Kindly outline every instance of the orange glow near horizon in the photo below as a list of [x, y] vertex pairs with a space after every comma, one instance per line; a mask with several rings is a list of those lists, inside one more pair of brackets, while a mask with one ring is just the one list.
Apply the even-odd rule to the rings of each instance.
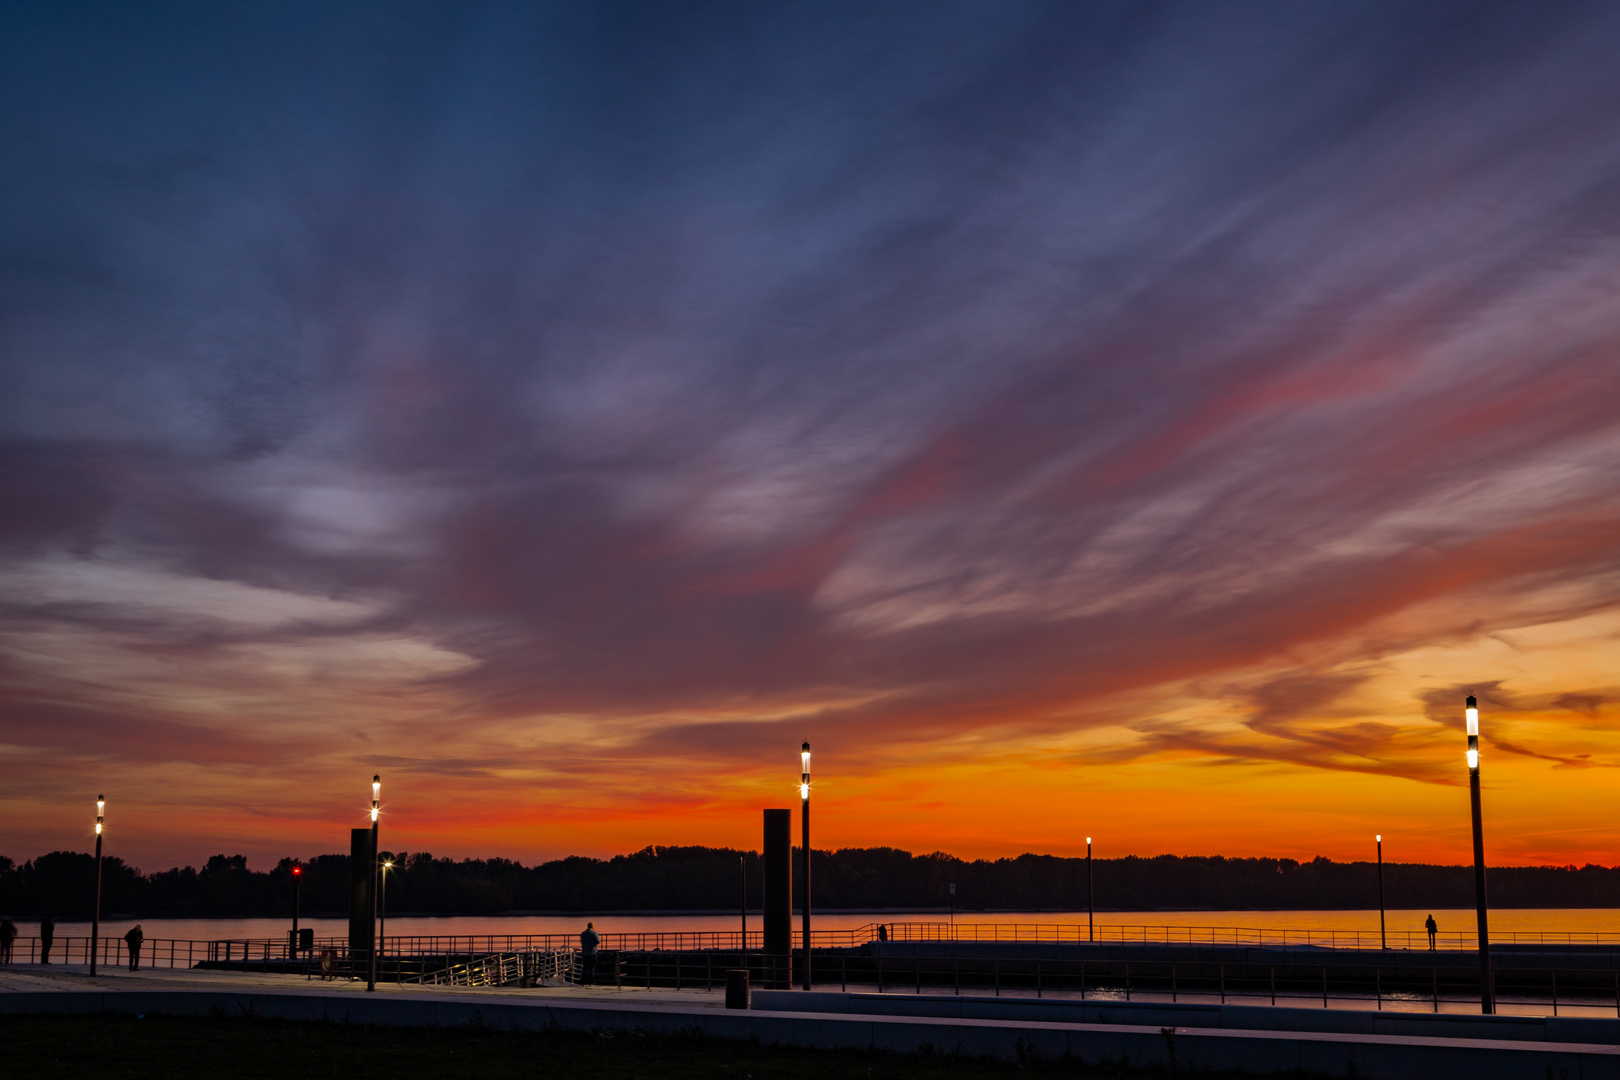
[[[1495, 865], [1613, 863], [1614, 782], [1610, 764], [1617, 754], [1613, 707], [1548, 703], [1620, 630], [1614, 616], [1588, 616], [1377, 657], [1374, 673], [1322, 714], [1301, 717], [1315, 751], [1292, 762], [1251, 723], [1233, 688], [1266, 672], [1234, 672], [1084, 703], [1060, 730], [1046, 717], [1009, 717], [1005, 725], [888, 746], [818, 734], [816, 846], [826, 848], [884, 846], [989, 859], [1029, 852], [1080, 856], [1091, 834], [1098, 858], [1162, 854], [1371, 859], [1374, 833], [1384, 834], [1388, 862], [1466, 863], [1469, 835], [1461, 692], [1426, 706], [1412, 701], [1412, 687], [1461, 685], [1464, 671], [1483, 669], [1514, 675], [1506, 690], [1481, 693], [1488, 859]], [[607, 856], [652, 845], [699, 844], [756, 849], [760, 807], [794, 805], [800, 765], [794, 731], [771, 763], [668, 753], [646, 757], [627, 747], [574, 747], [567, 772], [554, 768], [564, 753], [553, 746], [463, 778], [427, 759], [408, 764], [390, 760], [382, 821], [384, 848], [458, 856], [502, 856], [530, 862], [572, 854]], [[117, 840], [108, 850], [149, 868], [199, 862], [214, 852], [249, 851], [257, 862], [341, 850], [344, 830], [370, 820], [364, 800], [343, 798], [344, 769], [327, 759], [277, 775], [242, 767], [172, 767], [129, 773], [115, 790]], [[51, 847], [73, 847], [72, 806], [12, 798], [6, 812], [42, 841], [11, 856], [23, 859]], [[466, 745], [435, 739], [444, 756], [487, 754], [488, 731]], [[367, 768], [349, 768], [349, 787], [366, 794]], [[591, 769], [576, 762], [591, 752], [600, 756]], [[1173, 738], [1196, 723], [1196, 739]], [[1521, 741], [1542, 748], [1535, 757], [1522, 751]], [[1226, 693], [1210, 697], [1212, 679]]]

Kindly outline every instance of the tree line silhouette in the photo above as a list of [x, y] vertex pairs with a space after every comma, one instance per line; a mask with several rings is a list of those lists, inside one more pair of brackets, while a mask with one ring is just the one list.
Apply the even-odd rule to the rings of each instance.
[[[749, 908], [760, 909], [761, 881], [759, 854], [726, 848], [652, 846], [631, 854], [602, 859], [574, 856], [528, 866], [502, 858], [457, 860], [420, 853], [396, 853], [387, 888], [387, 907], [391, 914], [489, 914], [513, 912], [735, 911], [741, 898], [741, 864], [746, 862]], [[940, 852], [922, 855], [883, 847], [812, 851], [816, 908], [887, 911], [945, 909], [953, 882], [957, 910], [1084, 910], [1087, 905], [1087, 860], [1043, 855], [968, 861]], [[1376, 867], [1368, 862], [1162, 855], [1095, 860], [1095, 899], [1099, 910], [1276, 909], [1367, 909], [1378, 904]], [[200, 870], [189, 866], [146, 874], [113, 856], [103, 860], [103, 914], [139, 917], [283, 916], [292, 911], [292, 867], [303, 866], [302, 911], [306, 916], [343, 915], [348, 910], [349, 856], [324, 854], [303, 862], [286, 857], [268, 871], [249, 870], [244, 855], [210, 857]], [[0, 856], [0, 912], [15, 918], [88, 919], [94, 895], [94, 859], [90, 854], [58, 851], [21, 863]], [[1611, 907], [1620, 899], [1620, 867], [1584, 866], [1502, 867], [1489, 870], [1488, 887], [1492, 907]], [[1385, 896], [1388, 908], [1467, 908], [1475, 904], [1471, 867], [1386, 863]]]

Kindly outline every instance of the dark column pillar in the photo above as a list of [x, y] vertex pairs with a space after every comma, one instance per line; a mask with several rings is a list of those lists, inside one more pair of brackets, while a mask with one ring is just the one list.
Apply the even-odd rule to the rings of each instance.
[[765, 809], [763, 813], [764, 827], [762, 869], [764, 900], [764, 951], [772, 968], [772, 988], [790, 989], [790, 962], [792, 947], [792, 878], [791, 809]]
[[349, 950], [351, 975], [368, 973], [373, 943], [374, 923], [372, 919], [372, 829], [368, 828], [351, 829], [351, 896], [349, 926]]

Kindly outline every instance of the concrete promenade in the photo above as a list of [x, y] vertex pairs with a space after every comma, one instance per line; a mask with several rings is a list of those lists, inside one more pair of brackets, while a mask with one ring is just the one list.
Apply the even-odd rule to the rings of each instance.
[[[1100, 1002], [1084, 1008], [1109, 1010], [1086, 1020], [1074, 1003], [1000, 999], [910, 998], [894, 995], [759, 992], [753, 1011], [725, 1011], [720, 992], [597, 988], [480, 989], [384, 985], [368, 994], [360, 983], [307, 981], [295, 976], [209, 971], [102, 972], [93, 980], [82, 969], [0, 968], [0, 1013], [11, 1015], [104, 1013], [318, 1020], [387, 1026], [480, 1025], [513, 1030], [642, 1030], [810, 1047], [944, 1052], [1011, 1058], [1026, 1056], [1166, 1065], [1191, 1069], [1241, 1069], [1259, 1075], [1293, 1070], [1391, 1080], [1456, 1077], [1472, 1080], [1620, 1080], [1620, 1045], [1609, 1041], [1567, 1041], [1584, 1021], [1568, 1020], [1556, 1029], [1519, 1022], [1451, 1029], [1459, 1035], [1380, 1032], [1373, 1021], [1329, 1021], [1329, 1016], [1351, 1010], [1310, 1010], [1320, 1027], [1361, 1025], [1363, 1030], [1282, 1030], [1225, 1026], [1220, 1012], [1149, 1004], [1121, 1009]], [[1393, 1016], [1376, 1020], [1413, 1024], [1421, 1018]], [[1459, 1037], [1462, 1031], [1506, 1037]]]

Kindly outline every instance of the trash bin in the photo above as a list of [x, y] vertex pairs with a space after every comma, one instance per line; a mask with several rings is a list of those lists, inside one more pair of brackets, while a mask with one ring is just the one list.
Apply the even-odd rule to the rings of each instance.
[[726, 985], [725, 1008], [730, 1009], [750, 1009], [749, 971], [745, 969], [731, 969], [726, 971]]

